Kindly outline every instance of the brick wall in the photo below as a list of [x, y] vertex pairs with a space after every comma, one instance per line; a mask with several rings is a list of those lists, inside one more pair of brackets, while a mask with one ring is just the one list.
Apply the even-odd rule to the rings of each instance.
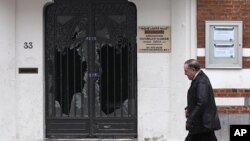
[[[215, 97], [239, 97], [250, 98], [250, 89], [214, 89], [214, 93]], [[223, 113], [228, 114], [228, 113], [233, 114], [237, 114], [250, 113], [250, 107], [249, 105], [245, 105], [243, 106], [219, 106], [217, 107], [219, 112], [219, 113]]]
[[[218, 21], [216, 20], [237, 21], [243, 21], [243, 48], [250, 48], [250, 0], [197, 0], [197, 47], [200, 48], [205, 48], [205, 21], [207, 20], [211, 21], [212, 20]], [[214, 89], [215, 96], [218, 97], [241, 97], [250, 98], [250, 90], [248, 89], [225, 89], [221, 88], [223, 89]], [[250, 113], [250, 109], [249, 105], [244, 105], [246, 106], [218, 106], [218, 111], [221, 113], [231, 114], [246, 113]], [[250, 67], [250, 57], [245, 56], [245, 58], [243, 55], [243, 69], [249, 69]], [[200, 63], [203, 69], [205, 66], [205, 56], [198, 56], [197, 59]]]
[[[243, 21], [243, 48], [250, 48], [250, 0], [197, 0], [197, 47], [200, 48], [205, 48], [205, 21], [208, 20], [219, 20], [236, 21], [238, 20]], [[243, 68], [250, 68], [250, 57], [243, 57]], [[199, 57], [198, 60], [203, 66], [204, 68], [205, 61], [205, 57]]]

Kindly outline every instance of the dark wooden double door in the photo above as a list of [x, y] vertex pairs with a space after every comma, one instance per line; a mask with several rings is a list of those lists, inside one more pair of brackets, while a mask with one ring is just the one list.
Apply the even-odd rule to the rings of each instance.
[[45, 25], [45, 67], [46, 123], [46, 137], [51, 138], [137, 138], [137, 88], [136, 25], [136, 9], [134, 5], [124, 0], [110, 1], [103, 2], [99, 0], [87, 1], [76, 1], [59, 0], [52, 4], [47, 6], [44, 13]]

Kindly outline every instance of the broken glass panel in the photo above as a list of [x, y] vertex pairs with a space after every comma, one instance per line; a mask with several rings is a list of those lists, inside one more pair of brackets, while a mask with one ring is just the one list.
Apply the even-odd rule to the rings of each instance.
[[[56, 32], [56, 59], [55, 64], [56, 62], [56, 89], [57, 87], [55, 98], [55, 103], [56, 115], [60, 114], [63, 116], [88, 116], [88, 110], [87, 86], [87, 74], [88, 66], [87, 47], [85, 39], [87, 35], [86, 36], [87, 22], [87, 18], [82, 18], [70, 16], [58, 16], [57, 21], [58, 19], [58, 24]], [[59, 109], [62, 112], [58, 112]]]
[[126, 30], [123, 28], [126, 24], [126, 17], [123, 15], [112, 15], [105, 18], [106, 14], [101, 14], [95, 18], [96, 24], [96, 35], [97, 39], [96, 44], [96, 63], [99, 68], [100, 76], [96, 82], [96, 93], [95, 113], [97, 117], [116, 116], [128, 116], [128, 112], [133, 110], [129, 109], [128, 103], [131, 103], [131, 100], [129, 96], [129, 80], [129, 70], [134, 63], [129, 62], [129, 50], [130, 44], [128, 40], [125, 35]]

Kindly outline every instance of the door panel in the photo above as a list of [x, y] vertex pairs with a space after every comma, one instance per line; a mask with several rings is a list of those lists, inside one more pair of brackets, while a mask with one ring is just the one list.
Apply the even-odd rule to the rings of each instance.
[[88, 81], [89, 81], [88, 75], [89, 57], [89, 43], [85, 40], [89, 33], [89, 24], [88, 5], [62, 5], [58, 5], [54, 4], [47, 7], [45, 11], [45, 66], [46, 68], [45, 73], [46, 107], [46, 136], [52, 138], [83, 138], [89, 136], [90, 134], [89, 105]]
[[96, 62], [95, 68], [99, 75], [100, 76], [97, 80], [95, 92], [95, 97], [100, 100], [95, 109], [95, 118], [94, 122], [96, 125], [95, 134], [101, 135], [124, 134], [130, 136], [134, 136], [137, 128], [136, 123], [136, 97], [134, 92], [136, 91], [134, 86], [136, 79], [136, 74], [132, 69], [136, 67], [135, 48], [135, 44], [136, 34], [130, 34], [129, 30], [136, 30], [136, 27], [129, 27], [128, 22], [127, 22], [129, 18], [135, 18], [132, 16], [128, 16], [129, 10], [128, 5], [108, 4], [99, 4], [94, 6], [94, 12], [95, 18], [94, 22], [95, 27], [95, 31], [94, 35], [96, 38], [95, 44], [96, 54], [95, 62]]
[[[96, 114], [97, 117], [101, 116], [119, 117], [131, 115], [133, 113], [130, 111], [135, 111], [132, 107], [128, 107], [129, 100], [132, 100], [132, 92], [131, 93], [132, 88], [130, 87], [132, 80], [129, 75], [130, 74], [132, 75], [130, 70], [134, 65], [132, 61], [133, 57], [133, 53], [129, 50], [133, 47], [132, 46], [127, 34], [126, 15], [125, 11], [126, 7], [120, 8], [121, 13], [115, 12], [117, 10], [109, 9], [105, 8], [105, 5], [97, 5], [95, 8], [95, 32], [96, 40], [95, 44], [96, 54], [96, 69], [101, 77], [97, 81], [99, 82], [98, 89], [96, 89], [96, 95], [100, 100], [100, 108], [95, 111], [101, 110], [102, 112]], [[102, 10], [106, 9], [106, 11]]]
[[[48, 7], [46, 11], [46, 22], [45, 26], [46, 30], [46, 49], [45, 53], [46, 61], [46, 92], [50, 98], [48, 101], [50, 106], [47, 107], [48, 111], [47, 115], [50, 117], [56, 116], [65, 118], [71, 116], [88, 116], [88, 98], [88, 93], [87, 89], [88, 83], [88, 76], [87, 78], [88, 70], [88, 43], [84, 40], [87, 36], [88, 32], [88, 27], [89, 23], [88, 19], [87, 6], [81, 6], [82, 10], [77, 12], [71, 9], [78, 8], [73, 6], [65, 6], [63, 5], [59, 7]], [[76, 108], [72, 108], [73, 105]]]
[[137, 99], [136, 95], [137, 91], [136, 56], [136, 11], [135, 7], [127, 2], [117, 3], [106, 3], [97, 1], [92, 2], [76, 1], [71, 3], [68, 1], [53, 4], [45, 8], [45, 69], [46, 111], [46, 136], [50, 138], [106, 138], [137, 137]]

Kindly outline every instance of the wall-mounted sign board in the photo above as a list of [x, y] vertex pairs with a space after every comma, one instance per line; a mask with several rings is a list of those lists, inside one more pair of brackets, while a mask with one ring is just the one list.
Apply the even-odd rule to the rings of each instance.
[[206, 21], [206, 41], [205, 39], [206, 45], [206, 62], [205, 67], [208, 68], [242, 68], [242, 21]]
[[139, 26], [138, 29], [138, 52], [141, 53], [167, 53], [171, 52], [170, 39], [170, 27], [168, 26]]

